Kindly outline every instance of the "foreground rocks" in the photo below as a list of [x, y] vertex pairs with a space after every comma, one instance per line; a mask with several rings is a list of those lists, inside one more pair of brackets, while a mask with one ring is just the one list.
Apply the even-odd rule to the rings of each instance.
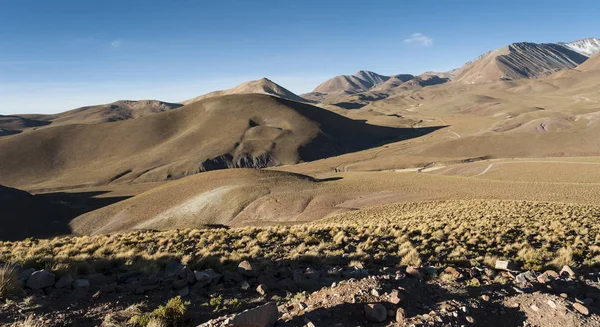
[[[168, 263], [162, 271], [147, 274], [137, 270], [112, 274], [69, 275], [58, 276], [46, 270], [21, 269], [18, 274], [27, 293], [41, 300], [47, 299], [52, 311], [50, 320], [67, 323], [70, 316], [96, 314], [100, 321], [106, 314], [106, 303], [119, 306], [124, 311], [128, 305], [146, 301], [149, 311], [173, 297], [180, 296], [191, 302], [190, 325], [213, 326], [361, 326], [431, 325], [435, 326], [462, 325], [479, 325], [492, 326], [529, 324], [543, 326], [600, 326], [600, 293], [598, 272], [583, 272], [564, 266], [560, 271], [548, 270], [541, 272], [506, 269], [515, 265], [506, 261], [496, 265], [499, 269], [459, 266], [425, 267], [373, 265], [369, 267], [316, 265], [296, 266], [258, 265], [245, 260], [231, 269], [213, 269], [193, 270], [180, 263]], [[20, 317], [20, 307], [8, 307], [5, 317]], [[82, 303], [82, 311], [72, 310], [72, 303]], [[88, 326], [98, 325], [96, 320]], [[548, 316], [561, 324], [550, 321]], [[0, 324], [7, 321], [0, 317]]]

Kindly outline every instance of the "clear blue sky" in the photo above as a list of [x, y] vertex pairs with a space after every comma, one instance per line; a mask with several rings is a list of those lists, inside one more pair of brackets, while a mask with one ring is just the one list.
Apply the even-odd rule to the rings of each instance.
[[374, 1], [281, 0], [277, 1], [239, 0], [235, 1], [73, 0], [0, 0], [0, 114], [34, 112], [45, 113], [62, 111], [85, 105], [111, 102], [120, 99], [148, 98], [176, 102], [214, 90], [232, 87], [244, 81], [265, 76], [297, 93], [309, 92], [321, 82], [335, 75], [352, 73], [364, 69], [384, 74], [407, 73], [419, 74], [425, 71], [444, 71], [455, 68], [485, 52], [518, 41], [547, 42], [568, 41], [600, 35], [600, 0], [584, 0], [571, 2], [547, 0], [541, 1], [486, 0]]

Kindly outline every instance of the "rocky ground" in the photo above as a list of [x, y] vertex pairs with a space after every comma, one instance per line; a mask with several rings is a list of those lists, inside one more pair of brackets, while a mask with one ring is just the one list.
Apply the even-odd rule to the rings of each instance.
[[[560, 271], [548, 270], [543, 272], [517, 271], [512, 263], [498, 260], [495, 269], [468, 265], [451, 265], [435, 267], [391, 266], [375, 265], [363, 266], [359, 263], [343, 266], [320, 266], [310, 263], [292, 268], [283, 264], [242, 261], [236, 270], [192, 270], [179, 262], [170, 262], [159, 272], [149, 274], [138, 271], [58, 277], [49, 271], [20, 268], [15, 272], [23, 292], [8, 297], [0, 308], [0, 324], [11, 326], [140, 326], [132, 317], [145, 315], [178, 295], [187, 303], [183, 316], [170, 321], [171, 316], [164, 316], [160, 326], [425, 326], [600, 326], [600, 274], [597, 270], [564, 268]], [[27, 324], [18, 324], [28, 318]]]

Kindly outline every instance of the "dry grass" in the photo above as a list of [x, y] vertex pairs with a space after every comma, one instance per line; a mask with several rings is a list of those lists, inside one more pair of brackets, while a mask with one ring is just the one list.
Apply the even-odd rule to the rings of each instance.
[[123, 234], [62, 237], [42, 240], [30, 239], [24, 241], [0, 243], [0, 258], [20, 262], [27, 267], [45, 268], [63, 274], [67, 272], [83, 274], [95, 271], [108, 272], [136, 269], [150, 273], [158, 271], [170, 260], [181, 260], [195, 268], [221, 268], [235, 265], [243, 259], [305, 261], [319, 263], [346, 262], [366, 263], [381, 262], [411, 265], [428, 264], [432, 265], [456, 262], [469, 262], [480, 265], [491, 265], [496, 258], [507, 258], [521, 264], [524, 268], [539, 269], [547, 265], [573, 264], [590, 266], [599, 264], [600, 225], [596, 223], [600, 215], [600, 207], [594, 206], [516, 201], [473, 201], [442, 201], [399, 204], [356, 211], [309, 224], [291, 226], [251, 227], [236, 229], [224, 229], [153, 231], [139, 231]]
[[4, 299], [13, 295], [20, 294], [21, 290], [16, 273], [14, 266], [7, 264], [0, 267], [0, 299]]

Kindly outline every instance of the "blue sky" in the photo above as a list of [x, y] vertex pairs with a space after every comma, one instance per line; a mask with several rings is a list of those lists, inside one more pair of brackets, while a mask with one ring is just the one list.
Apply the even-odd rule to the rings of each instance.
[[600, 37], [600, 0], [566, 3], [562, 1], [472, 1], [468, 0], [382, 1], [273, 0], [199, 1], [108, 0], [96, 1], [0, 0], [0, 114], [58, 112], [86, 105], [110, 102], [121, 99], [157, 99], [176, 102], [218, 89], [229, 88], [247, 80], [267, 77], [296, 93], [309, 92], [321, 82], [335, 75], [353, 73], [364, 68], [383, 74], [410, 73], [417, 74], [427, 71], [444, 71], [455, 68], [485, 52], [518, 41], [546, 42], [569, 41], [593, 36]]

